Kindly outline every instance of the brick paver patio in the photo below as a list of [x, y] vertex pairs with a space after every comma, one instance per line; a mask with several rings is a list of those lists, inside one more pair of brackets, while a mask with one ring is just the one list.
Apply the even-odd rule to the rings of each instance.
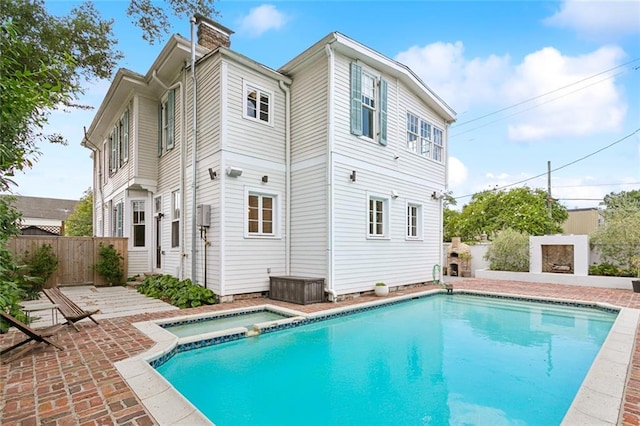
[[[373, 300], [375, 296], [364, 296], [335, 304], [322, 303], [303, 306], [264, 299], [255, 299], [185, 310], [153, 313], [125, 317], [101, 319], [98, 326], [87, 320], [79, 323], [80, 333], [69, 328], [57, 335], [56, 340], [66, 349], [62, 351], [39, 344], [21, 358], [10, 363], [0, 365], [0, 422], [3, 426], [20, 425], [152, 425], [157, 423], [145, 410], [134, 393], [127, 386], [114, 367], [114, 363], [149, 349], [154, 343], [130, 324], [136, 322], [208, 311], [215, 311], [270, 303], [306, 312], [315, 312], [339, 306], [351, 305]], [[627, 290], [490, 280], [466, 279], [455, 281], [455, 288], [608, 303], [613, 305], [640, 309], [640, 294]], [[640, 426], [640, 333], [637, 329], [633, 359], [629, 369], [620, 424]], [[0, 347], [5, 347], [24, 337], [21, 333], [13, 331], [0, 337]], [[435, 288], [428, 285], [409, 290], [402, 290], [402, 294]]]

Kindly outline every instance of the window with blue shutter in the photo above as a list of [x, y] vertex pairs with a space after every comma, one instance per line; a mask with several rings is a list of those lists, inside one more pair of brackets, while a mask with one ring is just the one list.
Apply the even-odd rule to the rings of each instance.
[[351, 63], [351, 109], [350, 107], [351, 114], [351, 133], [358, 136], [362, 135], [362, 67], [355, 63]]

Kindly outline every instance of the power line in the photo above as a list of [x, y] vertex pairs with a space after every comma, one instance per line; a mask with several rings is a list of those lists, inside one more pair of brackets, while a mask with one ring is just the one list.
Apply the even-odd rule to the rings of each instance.
[[[514, 186], [545, 176], [549, 173], [554, 172], [560, 170], [584, 160], [597, 154], [615, 145], [620, 143], [636, 134], [636, 133], [640, 132], [640, 128], [639, 128], [627, 135], [607, 145], [606, 146], [586, 155], [556, 168], [529, 178], [518, 181], [517, 182], [493, 188], [494, 191], [500, 190]], [[453, 198], [456, 199], [466, 198], [475, 195], [473, 194], [469, 194]]]
[[640, 185], [640, 182], [626, 182], [624, 183], [610, 183], [592, 184], [570, 185], [554, 185], [554, 188], [566, 188], [587, 187], [608, 186], [613, 186], [634, 185]]
[[[451, 139], [487, 126], [492, 124], [523, 113], [549, 103], [565, 97], [569, 95], [585, 89], [592, 86], [613, 78], [623, 73], [621, 72], [597, 81], [585, 86], [576, 89], [570, 92], [562, 94], [562, 95], [537, 104], [510, 114], [477, 126], [449, 136], [449, 139]], [[489, 114], [484, 116], [485, 117], [493, 114]], [[521, 104], [525, 102], [521, 102]]]
[[[619, 65], [584, 78], [566, 85], [528, 99], [519, 102], [495, 111], [460, 123], [456, 123], [451, 129], [460, 127], [468, 124], [505, 111], [535, 100], [585, 81], [590, 79], [636, 62], [640, 60], [640, 58], [636, 58]], [[634, 67], [633, 70], [638, 70], [640, 67]], [[621, 74], [619, 73], [615, 75]]]

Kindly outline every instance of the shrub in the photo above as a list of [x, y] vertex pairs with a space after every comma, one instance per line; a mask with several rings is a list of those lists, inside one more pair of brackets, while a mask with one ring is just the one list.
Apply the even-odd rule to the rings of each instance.
[[496, 270], [518, 272], [529, 272], [529, 235], [512, 229], [507, 229], [500, 232], [494, 239], [488, 249], [484, 257], [489, 263], [490, 270]]
[[589, 268], [589, 275], [600, 276], [628, 277], [634, 277], [638, 276], [637, 268], [628, 269], [624, 269], [619, 267], [612, 263], [608, 262], [604, 262], [597, 265], [591, 265]]
[[57, 269], [58, 259], [54, 252], [50, 244], [43, 244], [31, 253], [29, 251], [25, 251], [21, 260], [26, 266], [26, 271], [29, 276], [33, 278], [38, 278], [32, 284], [34, 292], [40, 292], [44, 284], [55, 271]]
[[98, 261], [94, 266], [94, 268], [98, 274], [104, 277], [110, 285], [117, 284], [121, 284], [124, 276], [123, 257], [115, 248], [112, 244], [107, 245], [99, 243]]
[[197, 307], [203, 305], [209, 305], [217, 303], [215, 295], [211, 290], [198, 285], [194, 284], [188, 279], [181, 281], [170, 275], [148, 276], [137, 288], [137, 291], [147, 296], [160, 299], [177, 307], [182, 308]]

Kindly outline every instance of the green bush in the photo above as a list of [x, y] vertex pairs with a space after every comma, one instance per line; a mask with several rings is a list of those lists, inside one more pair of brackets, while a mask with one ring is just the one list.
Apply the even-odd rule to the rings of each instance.
[[33, 282], [32, 287], [33, 287], [32, 291], [37, 293], [41, 291], [44, 284], [55, 271], [57, 269], [58, 259], [53, 250], [51, 244], [43, 244], [31, 253], [29, 251], [25, 251], [21, 260], [26, 266], [26, 271], [29, 276], [36, 279]]
[[604, 262], [596, 265], [591, 265], [589, 268], [589, 275], [600, 276], [628, 277], [634, 277], [638, 276], [638, 272], [636, 268], [630, 269], [624, 269], [617, 266], [612, 263], [608, 262]]
[[217, 303], [215, 295], [211, 290], [198, 285], [194, 284], [188, 279], [181, 281], [170, 275], [148, 276], [137, 288], [138, 292], [150, 297], [157, 298], [180, 308], [198, 307], [202, 305], [209, 305]]
[[495, 270], [517, 272], [529, 272], [529, 235], [512, 229], [507, 229], [502, 231], [495, 237], [483, 258], [488, 261], [490, 270]]
[[93, 266], [97, 273], [105, 278], [110, 285], [121, 284], [124, 276], [123, 257], [115, 248], [112, 244], [107, 245], [99, 243], [98, 262]]

